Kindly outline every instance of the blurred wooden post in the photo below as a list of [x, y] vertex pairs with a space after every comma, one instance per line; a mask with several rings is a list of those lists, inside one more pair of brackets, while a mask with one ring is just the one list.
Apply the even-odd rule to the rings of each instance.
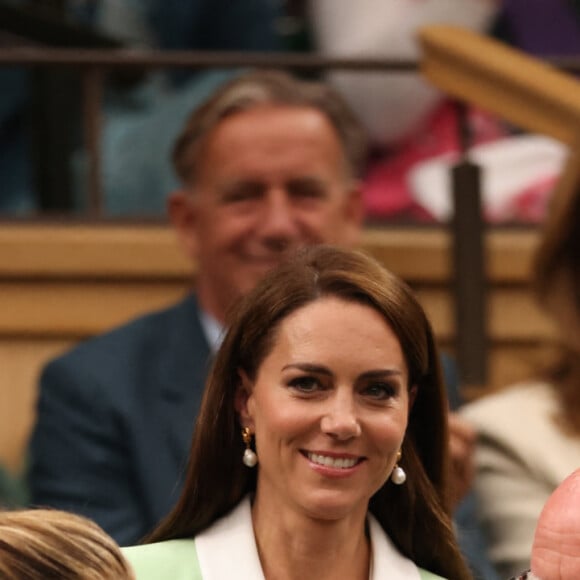
[[462, 104], [457, 105], [462, 158], [452, 169], [452, 191], [454, 212], [451, 220], [455, 326], [456, 344], [456, 354], [461, 384], [466, 387], [482, 387], [488, 382], [488, 353], [486, 320], [487, 306], [486, 270], [484, 240], [485, 230], [482, 212], [481, 187], [482, 169], [469, 159], [468, 151], [470, 139], [466, 107]]
[[33, 180], [41, 211], [61, 212], [70, 210], [73, 204], [72, 182], [70, 168], [70, 160], [75, 147], [75, 120], [78, 110], [77, 105], [78, 81], [72, 71], [50, 66], [39, 67], [33, 69], [31, 77], [31, 131], [32, 137], [31, 156], [34, 169]]
[[83, 94], [83, 121], [85, 149], [88, 163], [87, 172], [88, 210], [93, 217], [102, 215], [104, 207], [101, 173], [101, 147], [102, 113], [104, 73], [101, 67], [89, 66], [82, 72]]

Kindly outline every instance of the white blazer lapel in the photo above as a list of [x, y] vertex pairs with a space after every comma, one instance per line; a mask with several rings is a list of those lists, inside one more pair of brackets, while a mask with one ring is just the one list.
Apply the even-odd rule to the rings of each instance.
[[420, 574], [418, 568], [412, 561], [401, 554], [394, 545], [375, 518], [370, 513], [368, 516], [369, 522], [372, 553], [371, 569], [370, 580], [383, 580], [387, 578], [390, 580], [420, 580]]
[[249, 498], [246, 498], [231, 512], [195, 538], [196, 549], [203, 580], [224, 580], [228, 579], [245, 580], [264, 580], [254, 536], [251, 515], [251, 508]]

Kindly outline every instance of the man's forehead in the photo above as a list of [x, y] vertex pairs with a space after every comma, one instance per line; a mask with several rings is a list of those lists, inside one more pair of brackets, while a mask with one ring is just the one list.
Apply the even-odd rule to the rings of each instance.
[[330, 119], [319, 109], [309, 106], [274, 104], [269, 104], [236, 111], [222, 118], [207, 135], [206, 142], [214, 139], [216, 134], [243, 132], [249, 131], [273, 135], [278, 133], [282, 136], [300, 131], [315, 133], [330, 133], [338, 140], [338, 135]]
[[340, 167], [342, 173], [346, 157], [341, 143], [333, 128], [320, 113], [313, 109], [277, 109], [244, 112], [224, 121], [208, 136], [201, 153], [201, 164], [205, 170], [227, 172], [234, 170], [248, 172], [263, 172], [282, 170], [294, 170], [308, 174], [313, 172], [316, 167], [318, 172], [324, 164], [334, 172]]

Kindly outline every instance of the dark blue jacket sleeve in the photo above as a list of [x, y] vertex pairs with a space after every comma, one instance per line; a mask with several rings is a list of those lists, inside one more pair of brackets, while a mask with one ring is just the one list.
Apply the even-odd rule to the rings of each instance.
[[121, 544], [133, 543], [148, 531], [148, 523], [140, 501], [138, 491], [131, 479], [130, 456], [124, 446], [129, 435], [123, 432], [123, 422], [119, 412], [109, 404], [106, 386], [100, 385], [95, 377], [81, 369], [68, 356], [48, 364], [41, 378], [38, 417], [29, 448], [30, 458], [28, 478], [32, 503], [37, 506], [47, 506], [75, 512], [93, 519]]

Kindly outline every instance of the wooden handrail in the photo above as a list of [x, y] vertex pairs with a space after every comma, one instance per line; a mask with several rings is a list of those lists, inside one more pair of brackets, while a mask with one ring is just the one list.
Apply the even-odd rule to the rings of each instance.
[[[190, 261], [180, 252], [173, 229], [166, 223], [92, 223], [63, 224], [28, 222], [11, 223], [3, 222], [0, 227], [0, 280], [101, 279], [138, 280], [161, 274], [165, 279], [184, 280], [192, 276], [195, 270]], [[453, 240], [449, 231], [439, 227], [422, 227], [412, 228], [392, 226], [388, 227], [368, 227], [364, 229], [361, 247], [408, 281], [429, 285], [446, 285], [452, 275], [451, 249]], [[496, 284], [526, 284], [530, 274], [530, 261], [538, 240], [538, 231], [529, 228], [520, 230], [496, 228], [485, 233], [487, 261], [486, 277]]]
[[[87, 65], [100, 66], [113, 69], [122, 68], [138, 68], [143, 69], [166, 68], [258, 67], [287, 68], [298, 70], [326, 70], [404, 72], [414, 73], [419, 71], [420, 64], [417, 59], [377, 58], [364, 57], [346, 58], [330, 57], [317, 54], [302, 54], [279, 52], [254, 52], [155, 50], [149, 49], [71, 49], [36, 47], [10, 47], [0, 46], [0, 66], [58, 66], [77, 67]], [[580, 73], [580, 58], [546, 56], [541, 60], [565, 72], [572, 73]]]
[[55, 48], [21, 47], [8, 49], [0, 49], [0, 65], [37, 66], [64, 66], [68, 67], [91, 66], [99, 66], [112, 69], [127, 68], [153, 69], [158, 68], [211, 68], [232, 67], [285, 68], [299, 70], [323, 70], [328, 69], [358, 71], [377, 71], [418, 72], [419, 62], [415, 59], [359, 58], [339, 58], [320, 55], [278, 52], [183, 51], [177, 50], [121, 49], [79, 49], [71, 50]]

